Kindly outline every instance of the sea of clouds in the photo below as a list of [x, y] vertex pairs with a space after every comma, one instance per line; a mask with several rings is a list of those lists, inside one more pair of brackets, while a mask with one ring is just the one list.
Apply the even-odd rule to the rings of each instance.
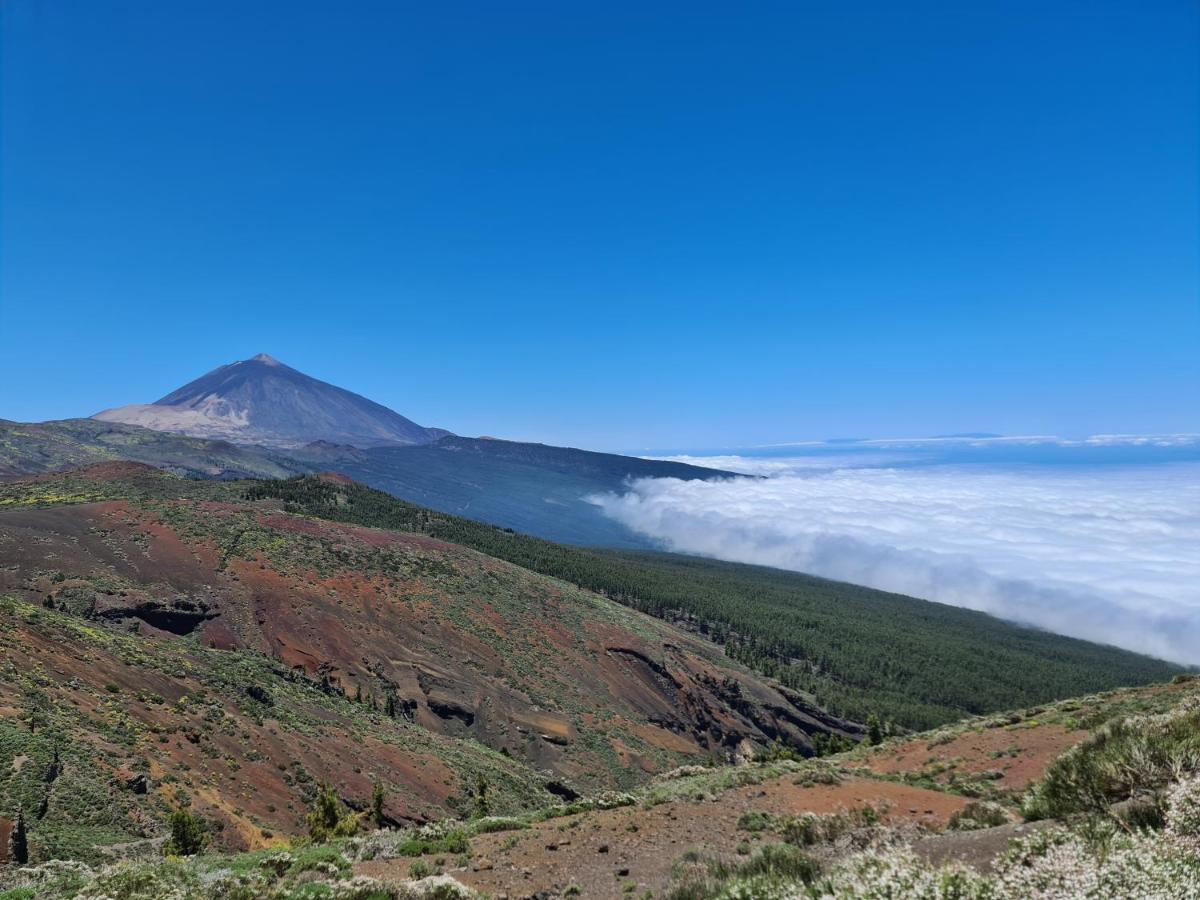
[[855, 453], [843, 459], [831, 455], [763, 458], [747, 456], [672, 457], [682, 461], [761, 477], [706, 481], [647, 479], [632, 482], [626, 492], [590, 498], [607, 515], [671, 550], [800, 571], [970, 608], [1072, 636], [1103, 642], [1185, 663], [1200, 663], [1200, 462], [1090, 466], [912, 464], [905, 457]]

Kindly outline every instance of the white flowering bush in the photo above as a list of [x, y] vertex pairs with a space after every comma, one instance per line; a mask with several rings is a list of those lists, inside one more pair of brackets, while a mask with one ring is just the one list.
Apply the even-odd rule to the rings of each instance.
[[500, 816], [485, 816], [471, 821], [471, 829], [474, 834], [482, 834], [523, 829], [530, 827], [525, 821], [514, 817]]
[[344, 845], [344, 855], [351, 860], [357, 862], [369, 860], [394, 858], [400, 855], [399, 848], [402, 843], [413, 836], [413, 829], [406, 830], [378, 830], [350, 838]]
[[1184, 851], [1190, 851], [1200, 856], [1200, 777], [1193, 777], [1174, 786], [1167, 795], [1166, 834]]
[[478, 897], [476, 893], [452, 877], [444, 875], [433, 875], [419, 880], [406, 882], [394, 891], [397, 900], [471, 900]]
[[411, 836], [422, 841], [434, 841], [443, 839], [462, 829], [464, 823], [454, 819], [445, 819], [421, 825], [412, 831]]
[[829, 876], [813, 886], [806, 896], [826, 900], [937, 900], [992, 900], [1001, 896], [994, 892], [992, 881], [965, 867], [957, 865], [933, 868], [918, 860], [908, 848], [882, 852], [872, 851], [858, 854], [836, 867]]
[[667, 782], [683, 778], [711, 774], [713, 767], [694, 764], [680, 766], [654, 776], [651, 782]]
[[121, 863], [101, 870], [92, 881], [75, 896], [80, 900], [184, 900], [197, 895], [198, 879], [195, 873], [178, 861], [168, 861], [154, 866]]
[[1131, 830], [1113, 820], [1086, 820], [1074, 826], [1036, 831], [1017, 843], [995, 863], [995, 872], [983, 873], [959, 864], [931, 866], [915, 854], [910, 843], [894, 844], [899, 832], [883, 827], [869, 848], [821, 865], [822, 845], [810, 838], [828, 828], [822, 817], [805, 816], [790, 818], [787, 837], [810, 847], [817, 855], [802, 851], [793, 844], [769, 845], [740, 867], [711, 866], [707, 879], [693, 884], [685, 896], [726, 900], [944, 900], [1200, 900], [1200, 776], [1175, 783], [1166, 796], [1166, 827], [1161, 831]]
[[37, 895], [45, 895], [68, 894], [78, 889], [95, 877], [95, 869], [82, 862], [63, 860], [51, 860], [37, 865], [18, 868], [8, 867], [0, 867], [0, 892], [27, 889], [35, 891]]
[[272, 874], [276, 877], [280, 877], [286, 873], [294, 864], [296, 860], [295, 856], [291, 853], [287, 851], [277, 851], [266, 856], [260, 861], [259, 865], [261, 869]]
[[1176, 784], [1167, 796], [1167, 828], [1162, 832], [1125, 832], [1115, 825], [1069, 830], [1065, 828], [1036, 832], [1018, 843], [998, 861], [995, 875], [985, 875], [957, 866], [934, 868], [923, 863], [908, 849], [858, 854], [841, 863], [810, 889], [808, 896], [842, 900], [895, 900], [912, 897], [922, 900], [1081, 900], [1200, 900], [1200, 777]]

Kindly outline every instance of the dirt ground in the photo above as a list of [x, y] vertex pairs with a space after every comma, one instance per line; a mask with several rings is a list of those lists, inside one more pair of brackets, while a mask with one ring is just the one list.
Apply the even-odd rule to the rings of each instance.
[[[892, 782], [853, 777], [835, 785], [802, 786], [789, 777], [726, 791], [715, 799], [667, 802], [649, 809], [635, 807], [593, 812], [543, 822], [528, 830], [481, 835], [472, 841], [473, 856], [468, 867], [447, 872], [470, 887], [494, 897], [524, 898], [543, 892], [562, 893], [569, 885], [577, 885], [583, 897], [614, 898], [630, 895], [641, 897], [648, 889], [658, 896], [670, 885], [677, 862], [690, 850], [705, 856], [736, 858], [739, 843], [753, 846], [773, 839], [737, 829], [738, 820], [745, 812], [760, 811], [779, 816], [806, 812], [831, 813], [864, 806], [885, 807], [887, 820], [919, 822], [933, 828], [943, 828], [951, 814], [966, 805], [965, 798]], [[360, 863], [357, 872], [388, 880], [405, 877], [413, 860], [395, 859]]]
[[937, 780], [947, 781], [951, 772], [974, 774], [990, 771], [1001, 773], [995, 782], [1002, 787], [1019, 791], [1042, 775], [1050, 761], [1088, 735], [1087, 730], [1068, 731], [1061, 726], [1052, 724], [1032, 726], [1022, 723], [1010, 727], [966, 732], [945, 744], [930, 746], [928, 739], [920, 739], [886, 747], [868, 757], [866, 762], [871, 771], [881, 774], [918, 773], [934, 765], [947, 767]]

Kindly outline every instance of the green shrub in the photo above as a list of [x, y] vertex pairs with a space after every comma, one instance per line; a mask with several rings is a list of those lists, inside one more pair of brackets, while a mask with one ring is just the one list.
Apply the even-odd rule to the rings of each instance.
[[1008, 817], [1002, 808], [996, 804], [983, 801], [972, 801], [962, 809], [952, 814], [948, 822], [948, 829], [958, 831], [975, 830], [999, 826], [1004, 824], [1008, 821]]
[[1048, 768], [1044, 777], [1027, 791], [1022, 811], [1028, 819], [1058, 818], [1084, 812], [1107, 813], [1110, 804], [1144, 792], [1153, 792], [1200, 770], [1200, 707], [1190, 703], [1178, 709], [1157, 715], [1124, 718], [1110, 722], [1056, 759]]
[[739, 819], [736, 826], [740, 830], [756, 833], [766, 830], [771, 825], [772, 819], [770, 815], [761, 811], [755, 810], [744, 813]]
[[462, 854], [469, 853], [470, 849], [469, 839], [463, 830], [456, 830], [440, 837], [427, 839], [417, 838], [411, 838], [400, 843], [397, 848], [397, 854], [410, 857], [436, 853]]
[[430, 876], [433, 872], [432, 868], [429, 863], [422, 859], [416, 859], [409, 867], [408, 874], [411, 879], [421, 879]]
[[760, 849], [755, 856], [739, 869], [738, 875], [750, 877], [758, 875], [767, 875], [778, 878], [810, 883], [819, 873], [819, 865], [808, 855], [797, 848], [788, 844], [768, 844]]

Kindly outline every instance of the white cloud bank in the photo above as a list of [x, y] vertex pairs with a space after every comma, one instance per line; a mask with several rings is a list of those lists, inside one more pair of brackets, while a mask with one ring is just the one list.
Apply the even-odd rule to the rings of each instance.
[[979, 610], [1065, 634], [1111, 644], [1186, 663], [1200, 663], [1200, 463], [1085, 468], [944, 466], [901, 468], [829, 468], [831, 459], [761, 459], [726, 456], [685, 461], [769, 477], [708, 482], [658, 478], [635, 481], [627, 492], [590, 498], [608, 515], [672, 550], [805, 572]]

